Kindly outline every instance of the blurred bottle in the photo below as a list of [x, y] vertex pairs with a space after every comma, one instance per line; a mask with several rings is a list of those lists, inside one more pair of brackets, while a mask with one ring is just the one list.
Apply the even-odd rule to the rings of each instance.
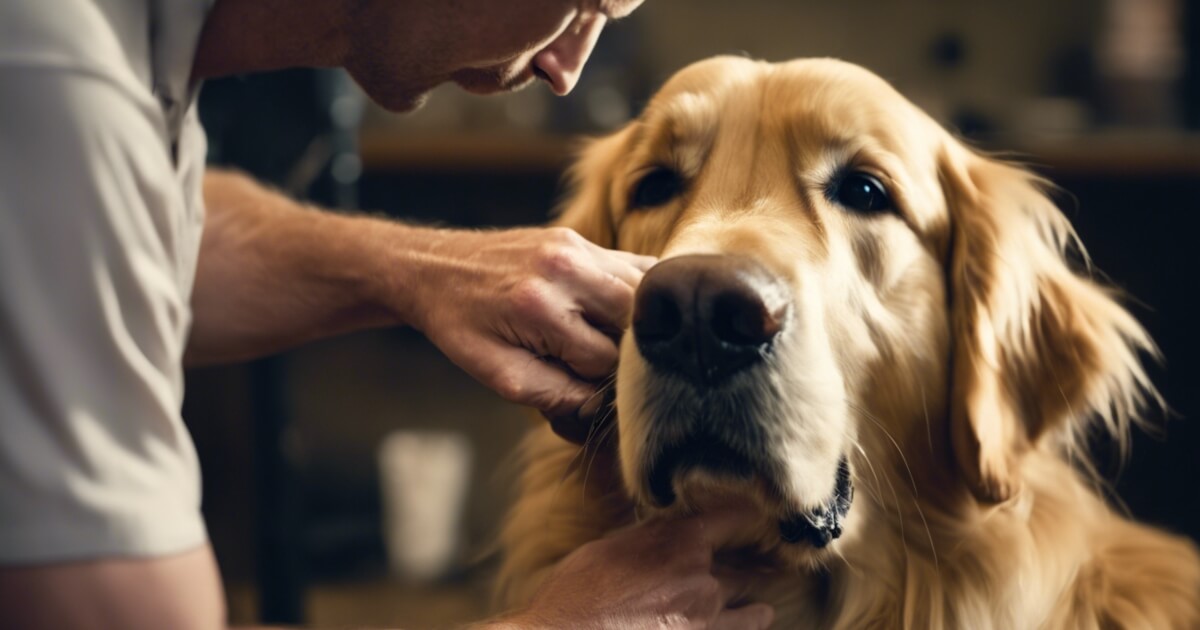
[[1107, 124], [1124, 127], [1157, 128], [1178, 126], [1180, 122], [1180, 109], [1177, 99], [1177, 89], [1183, 70], [1183, 51], [1181, 27], [1182, 8], [1179, 0], [1106, 0], [1097, 46], [1097, 66], [1100, 88], [1102, 115]]

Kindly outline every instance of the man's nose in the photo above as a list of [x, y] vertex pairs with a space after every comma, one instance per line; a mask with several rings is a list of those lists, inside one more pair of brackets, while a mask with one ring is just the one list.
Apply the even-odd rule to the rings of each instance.
[[560, 96], [566, 95], [574, 88], [607, 20], [606, 16], [599, 14], [591, 14], [580, 18], [556, 39], [535, 55], [533, 65], [538, 76], [547, 81], [554, 93]]

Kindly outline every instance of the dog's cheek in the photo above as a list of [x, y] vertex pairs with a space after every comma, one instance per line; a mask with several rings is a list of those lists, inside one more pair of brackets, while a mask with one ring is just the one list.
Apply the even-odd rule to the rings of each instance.
[[644, 449], [647, 444], [651, 419], [648, 415], [649, 408], [648, 392], [649, 382], [652, 377], [637, 347], [632, 335], [625, 335], [621, 343], [620, 358], [617, 374], [616, 401], [619, 442], [618, 450], [622, 477], [629, 495], [640, 501], [645, 501], [643, 486], [645, 453]]

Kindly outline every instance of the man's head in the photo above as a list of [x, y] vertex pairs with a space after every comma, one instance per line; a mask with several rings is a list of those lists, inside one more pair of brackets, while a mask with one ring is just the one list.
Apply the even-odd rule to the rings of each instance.
[[372, 98], [388, 109], [404, 112], [419, 107], [430, 90], [444, 82], [454, 82], [472, 93], [486, 94], [517, 89], [541, 77], [556, 94], [564, 95], [572, 90], [606, 22], [632, 12], [643, 0], [410, 0], [362, 0], [355, 3], [345, 23], [346, 33], [344, 66]]

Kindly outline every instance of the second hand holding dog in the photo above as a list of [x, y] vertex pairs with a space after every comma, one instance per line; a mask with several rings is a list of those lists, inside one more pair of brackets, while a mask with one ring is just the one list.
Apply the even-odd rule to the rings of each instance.
[[774, 609], [765, 603], [741, 603], [746, 585], [754, 576], [714, 564], [713, 551], [731, 542], [743, 527], [745, 515], [732, 511], [719, 511], [680, 520], [656, 519], [627, 528], [580, 547], [557, 564], [525, 610], [483, 626], [487, 628], [554, 628], [577, 627], [600, 628], [706, 628], [710, 630], [758, 630], [769, 627], [774, 619]]

